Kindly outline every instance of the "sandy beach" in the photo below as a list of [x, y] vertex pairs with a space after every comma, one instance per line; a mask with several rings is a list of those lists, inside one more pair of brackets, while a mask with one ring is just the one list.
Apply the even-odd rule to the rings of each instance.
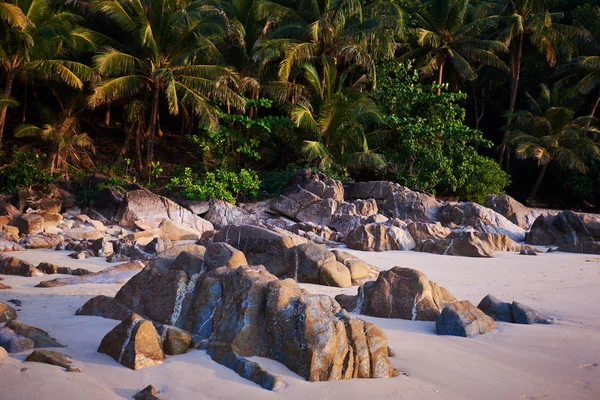
[[[61, 368], [44, 364], [22, 362], [29, 352], [14, 354], [0, 363], [2, 382], [1, 400], [58, 399], [127, 399], [149, 384], [154, 385], [163, 399], [421, 399], [600, 399], [600, 257], [577, 254], [555, 253], [541, 254], [535, 257], [499, 252], [495, 258], [483, 259], [443, 256], [411, 252], [370, 253], [351, 251], [365, 260], [383, 269], [398, 265], [421, 270], [432, 280], [447, 288], [460, 300], [469, 300], [475, 305], [489, 293], [504, 301], [518, 300], [555, 319], [554, 325], [521, 325], [498, 323], [495, 332], [469, 339], [436, 335], [434, 322], [426, 322], [359, 317], [376, 323], [383, 329], [396, 356], [392, 358], [392, 365], [403, 372], [399, 377], [388, 379], [356, 379], [347, 381], [320, 383], [308, 383], [277, 362], [267, 359], [251, 358], [285, 380], [286, 387], [276, 392], [270, 392], [242, 378], [227, 368], [212, 361], [205, 351], [190, 350], [186, 355], [168, 357], [164, 364], [136, 371], [127, 369], [108, 356], [96, 351], [102, 338], [118, 321], [94, 317], [75, 316], [75, 311], [89, 299], [100, 294], [113, 296], [122, 285], [90, 284], [35, 289], [37, 282], [55, 277], [36, 277], [2, 276], [13, 289], [0, 291], [0, 302], [18, 298], [23, 304], [18, 308], [19, 320], [47, 331], [66, 346], [62, 351], [73, 358], [82, 369], [82, 373], [68, 373]], [[35, 264], [42, 261], [99, 271], [110, 265], [100, 258], [74, 260], [67, 257], [68, 252], [34, 250], [10, 254]], [[357, 288], [343, 289], [303, 284], [311, 293], [356, 293]]]

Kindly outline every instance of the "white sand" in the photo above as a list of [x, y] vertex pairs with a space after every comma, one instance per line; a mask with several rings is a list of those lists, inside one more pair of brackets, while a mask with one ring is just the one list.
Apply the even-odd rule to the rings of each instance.
[[[22, 362], [29, 352], [15, 355], [0, 363], [0, 400], [39, 399], [127, 399], [148, 384], [155, 385], [163, 399], [369, 399], [600, 399], [600, 389], [600, 350], [600, 257], [557, 253], [540, 255], [536, 257], [502, 253], [493, 259], [474, 259], [406, 252], [368, 253], [354, 252], [364, 259], [384, 269], [399, 265], [421, 270], [432, 280], [448, 288], [457, 298], [469, 300], [476, 305], [488, 292], [505, 301], [518, 300], [558, 320], [554, 325], [527, 326], [499, 323], [497, 331], [472, 339], [436, 336], [434, 323], [361, 317], [379, 324], [387, 334], [390, 346], [398, 353], [392, 360], [394, 366], [407, 374], [391, 379], [369, 379], [310, 384], [273, 360], [252, 358], [286, 380], [287, 386], [278, 392], [269, 392], [242, 378], [232, 371], [212, 361], [204, 351], [191, 351], [184, 355], [169, 357], [165, 364], [137, 371], [128, 370], [108, 356], [95, 352], [102, 337], [119, 322], [95, 317], [78, 317], [73, 314], [87, 299], [99, 294], [114, 295], [120, 286], [93, 284], [48, 288], [33, 288], [39, 281], [53, 277], [31, 278], [3, 276], [12, 289], [0, 291], [0, 301], [16, 298], [24, 301], [18, 315], [21, 321], [44, 329], [68, 347], [60, 350], [71, 356], [82, 369], [83, 373], [67, 373], [61, 368], [43, 364]], [[66, 257], [67, 252], [30, 251], [14, 255], [34, 263], [46, 261], [72, 267], [82, 267], [97, 271], [109, 265], [100, 259], [72, 260]], [[356, 292], [356, 288], [342, 290], [314, 285], [302, 285], [314, 293]]]

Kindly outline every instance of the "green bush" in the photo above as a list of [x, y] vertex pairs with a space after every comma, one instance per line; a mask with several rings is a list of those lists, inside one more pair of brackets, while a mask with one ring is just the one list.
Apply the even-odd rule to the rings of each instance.
[[280, 169], [265, 171], [261, 176], [262, 183], [261, 184], [261, 190], [263, 190], [273, 197], [275, 197], [283, 193], [295, 173], [303, 167], [294, 164], [290, 164], [284, 169]]
[[455, 175], [460, 177], [451, 191], [459, 196], [460, 200], [469, 200], [484, 205], [488, 194], [505, 194], [504, 190], [510, 183], [510, 176], [504, 171], [501, 168], [495, 160], [479, 155], [474, 150], [465, 152], [462, 163], [456, 165], [457, 170]]
[[213, 172], [206, 172], [202, 178], [201, 178], [188, 167], [178, 167], [175, 172], [175, 176], [170, 181], [167, 185], [167, 190], [172, 191], [179, 190], [183, 197], [193, 200], [201, 200], [220, 199], [235, 204], [237, 196], [242, 196], [249, 199], [256, 198], [260, 185], [260, 180], [257, 174], [253, 170], [242, 169], [238, 172], [235, 172], [223, 169], [218, 169]]
[[9, 192], [18, 190], [24, 188], [30, 188], [36, 186], [44, 186], [56, 182], [56, 177], [45, 170], [44, 161], [47, 155], [35, 150], [31, 150], [21, 151], [14, 149], [9, 163], [0, 170], [0, 188], [4, 191]]

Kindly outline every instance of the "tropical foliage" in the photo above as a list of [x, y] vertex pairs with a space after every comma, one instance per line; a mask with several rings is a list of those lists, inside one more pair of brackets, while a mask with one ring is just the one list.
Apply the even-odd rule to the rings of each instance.
[[[33, 185], [92, 172], [162, 186], [193, 199], [220, 198], [231, 201], [258, 196], [261, 176], [265, 181], [263, 191], [279, 193], [294, 168], [308, 166], [348, 179], [389, 179], [416, 189], [467, 200], [483, 201], [486, 194], [507, 192], [521, 199], [545, 195], [545, 177], [551, 174], [554, 187], [594, 206], [600, 198], [597, 133], [600, 102], [600, 1], [541, 0], [347, 0], [330, 2], [315, 0], [10, 0], [0, 2], [0, 180], [8, 188]], [[41, 181], [32, 175], [23, 155], [35, 154]], [[542, 95], [535, 100], [527, 94], [537, 92], [542, 84]]]

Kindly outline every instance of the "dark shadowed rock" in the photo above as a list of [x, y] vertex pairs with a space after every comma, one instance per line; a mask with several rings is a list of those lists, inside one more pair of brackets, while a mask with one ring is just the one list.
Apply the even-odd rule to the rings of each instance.
[[359, 289], [359, 293], [355, 296], [338, 295], [336, 298], [344, 308], [350, 311], [366, 315], [384, 318], [398, 318], [410, 320], [425, 320], [432, 321], [436, 320], [445, 305], [457, 301], [448, 290], [427, 279], [425, 275], [419, 271], [409, 268], [395, 267], [386, 271], [382, 271], [376, 281], [363, 284]]
[[114, 188], [106, 187], [102, 189], [96, 198], [93, 206], [95, 210], [108, 220], [112, 220], [115, 216], [120, 205], [124, 198], [124, 195]]
[[69, 372], [80, 372], [80, 369], [75, 367], [71, 358], [59, 352], [43, 349], [37, 349], [32, 352], [25, 360], [27, 362], [36, 362], [59, 366], [65, 368]]
[[156, 389], [151, 385], [148, 385], [148, 386], [134, 395], [133, 398], [135, 400], [160, 400], [156, 393]]
[[33, 349], [36, 347], [35, 341], [24, 336], [15, 333], [12, 329], [5, 327], [0, 328], [0, 347], [4, 348], [8, 353], [17, 353]]
[[486, 315], [480, 310], [472, 305], [469, 301], [462, 301], [449, 304], [445, 307], [436, 322], [436, 330], [439, 335], [449, 335], [465, 337], [472, 337], [490, 332], [495, 329], [495, 323], [494, 319]]
[[409, 232], [402, 228], [378, 224], [368, 224], [359, 226], [350, 232], [345, 239], [344, 242], [349, 248], [357, 250], [368, 251], [412, 250], [415, 246], [415, 242]]
[[60, 274], [81, 276], [91, 274], [92, 272], [86, 269], [81, 268], [73, 269], [66, 267], [62, 267], [51, 263], [41, 262], [36, 268], [44, 273], [49, 275], [54, 274]]
[[76, 311], [76, 315], [80, 315], [95, 316], [118, 320], [123, 320], [127, 318], [131, 315], [132, 311], [121, 303], [111, 297], [100, 295], [88, 300], [81, 308]]
[[482, 299], [477, 307], [487, 315], [491, 317], [496, 321], [505, 322], [515, 322], [512, 314], [511, 306], [509, 303], [503, 302], [498, 299], [492, 295], [488, 295]]
[[17, 314], [16, 310], [7, 304], [3, 302], [0, 302], [0, 322], [6, 322], [10, 320], [14, 320], [17, 319]]
[[0, 200], [0, 217], [7, 217], [9, 221], [12, 220], [14, 216], [18, 215], [20, 213], [18, 209], [14, 206], [13, 205], [2, 200]]
[[237, 249], [243, 251], [246, 255], [249, 253], [265, 253], [271, 250], [283, 250], [307, 242], [305, 238], [283, 231], [276, 232], [260, 227], [248, 225], [243, 225], [237, 226], [233, 225], [229, 225], [220, 230], [213, 238], [213, 242], [223, 242], [231, 245]]
[[514, 319], [514, 322], [518, 324], [551, 324], [552, 322], [550, 319], [541, 315], [535, 310], [523, 304], [514, 301], [511, 305], [512, 314]]
[[218, 242], [219, 243], [214, 243], [206, 247], [206, 251], [204, 254], [204, 259], [206, 266], [209, 270], [225, 266], [229, 268], [236, 268], [242, 265], [249, 265], [243, 252], [226, 243]]
[[104, 337], [97, 352], [105, 353], [121, 364], [131, 369], [135, 370], [148, 367], [159, 364], [164, 363], [164, 354], [160, 346], [159, 338], [152, 322], [146, 320], [136, 314], [132, 314], [113, 329]]
[[55, 339], [49, 336], [48, 332], [35, 327], [29, 326], [19, 321], [11, 320], [5, 326], [13, 331], [17, 334], [30, 339], [34, 341], [37, 348], [58, 347], [66, 347]]
[[591, 254], [600, 254], [600, 215], [594, 214], [590, 214], [576, 213], [572, 211], [564, 211], [554, 215], [543, 215], [537, 218], [526, 237], [526, 243], [537, 245], [558, 246], [560, 251]]
[[165, 354], [170, 355], [177, 355], [186, 353], [192, 342], [192, 338], [190, 334], [184, 330], [168, 325], [159, 325], [157, 328], [157, 332], [159, 336], [161, 346]]

